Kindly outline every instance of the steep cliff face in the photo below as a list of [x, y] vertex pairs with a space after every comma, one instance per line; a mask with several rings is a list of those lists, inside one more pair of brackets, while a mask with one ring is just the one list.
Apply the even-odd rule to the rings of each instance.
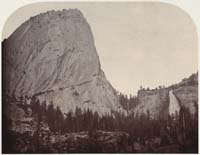
[[72, 9], [68, 10], [47, 12], [31, 18], [20, 26], [8, 39], [3, 42], [3, 73], [4, 91], [11, 96], [19, 97], [22, 96], [28, 98], [36, 96], [41, 100], [52, 101], [55, 105], [59, 105], [64, 112], [72, 110], [77, 106], [84, 108], [89, 108], [100, 113], [110, 112], [110, 110], [119, 110], [121, 107], [114, 89], [107, 80], [100, 66], [99, 58], [95, 48], [93, 36], [90, 27], [80, 11], [76, 9]]
[[[149, 110], [152, 117], [156, 118], [161, 117], [165, 117], [172, 112], [174, 108], [179, 109], [176, 104], [176, 107], [171, 107], [173, 103], [169, 103], [175, 100], [178, 100], [180, 107], [183, 106], [189, 108], [190, 112], [193, 113], [195, 112], [194, 103], [198, 103], [198, 74], [194, 74], [187, 78], [183, 79], [180, 83], [172, 85], [172, 86], [164, 88], [149, 90], [142, 89], [138, 91], [138, 95], [137, 96], [139, 100], [139, 104], [137, 105], [133, 111], [136, 113], [146, 113], [148, 109]], [[172, 93], [173, 91], [174, 98], [175, 96], [174, 100], [170, 100], [170, 92]]]
[[164, 117], [168, 115], [169, 100], [168, 97], [168, 90], [164, 89], [161, 89], [157, 90], [142, 90], [138, 91], [138, 98], [140, 103], [135, 107], [134, 112], [137, 113], [147, 113], [147, 110], [149, 110], [151, 117], [157, 118], [160, 117]]
[[198, 73], [194, 74], [193, 74], [188, 78], [183, 79], [181, 82], [175, 85], [173, 85], [168, 89], [172, 89], [175, 95], [179, 101], [181, 107], [182, 106], [186, 107], [191, 111], [189, 112], [194, 113], [195, 111], [194, 103], [198, 103]]

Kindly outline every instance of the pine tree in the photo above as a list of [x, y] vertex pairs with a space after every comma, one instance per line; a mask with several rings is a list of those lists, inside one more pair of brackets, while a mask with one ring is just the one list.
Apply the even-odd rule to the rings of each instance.
[[57, 132], [61, 132], [63, 129], [63, 124], [64, 120], [63, 115], [61, 111], [59, 106], [56, 107], [55, 116], [55, 129]]
[[53, 103], [52, 102], [48, 105], [47, 112], [47, 122], [49, 126], [51, 131], [55, 132], [56, 127], [55, 126], [55, 112]]
[[67, 133], [68, 132], [72, 132], [73, 130], [73, 123], [72, 112], [71, 111], [67, 113], [66, 116], [65, 122], [66, 128]]
[[76, 127], [76, 132], [82, 131], [81, 130], [81, 126], [82, 122], [81, 124], [82, 118], [82, 112], [81, 108], [76, 107], [75, 112], [75, 120], [74, 118]]
[[92, 122], [93, 126], [92, 124], [94, 130], [97, 130], [98, 128], [99, 120], [99, 116], [97, 112], [95, 112], [93, 118], [94, 116], [93, 120], [93, 124]]

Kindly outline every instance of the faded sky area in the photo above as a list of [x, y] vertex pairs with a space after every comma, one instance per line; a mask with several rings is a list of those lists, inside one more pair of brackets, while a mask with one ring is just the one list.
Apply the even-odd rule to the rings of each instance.
[[191, 18], [182, 10], [174, 6], [162, 3], [150, 2], [95, 2], [91, 3], [87, 2], [72, 3], [68, 2], [58, 2], [56, 3], [50, 2], [48, 3], [37, 3], [26, 6], [18, 10], [12, 15], [10, 17], [5, 25], [3, 33], [3, 39], [8, 37], [15, 29], [32, 16], [51, 10], [59, 10], [71, 8], [77, 8], [81, 10], [91, 27], [94, 36], [96, 48], [99, 55], [102, 68], [105, 73], [108, 80], [110, 81], [114, 88], [121, 92], [129, 94], [136, 94], [140, 86], [154, 88], [160, 85], [164, 85], [167, 86], [178, 82], [182, 79], [197, 71], [198, 67], [198, 62], [197, 35], [196, 28]]

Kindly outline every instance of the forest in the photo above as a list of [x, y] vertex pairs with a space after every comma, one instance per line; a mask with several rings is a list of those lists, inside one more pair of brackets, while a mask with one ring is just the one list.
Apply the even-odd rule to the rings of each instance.
[[88, 109], [83, 111], [77, 107], [73, 113], [72, 111], [63, 114], [58, 106], [55, 108], [53, 102], [47, 105], [45, 101], [41, 103], [34, 97], [29, 105], [21, 104], [22, 108], [26, 108], [30, 106], [34, 115], [38, 120], [38, 125], [42, 122], [46, 122], [50, 128], [51, 132], [56, 133], [62, 134], [66, 133], [88, 131], [92, 133], [99, 130], [107, 131], [111, 131], [118, 132], [116, 131], [124, 132], [128, 133], [130, 137], [129, 141], [131, 144], [136, 141], [144, 145], [151, 139], [158, 137], [161, 139], [159, 146], [166, 146], [174, 143], [180, 145], [186, 152], [190, 152], [196, 150], [198, 145], [198, 116], [197, 109], [198, 111], [197, 103], [194, 102], [194, 106], [196, 110], [194, 114], [195, 115], [191, 115], [188, 108], [182, 107], [179, 113], [177, 112], [175, 115], [169, 116], [165, 119], [161, 118], [155, 119], [151, 118], [150, 111], [147, 110], [147, 112], [142, 114], [137, 114], [132, 113], [126, 116], [125, 114], [113, 111], [112, 113], [103, 116], [99, 116], [97, 112], [93, 112]]
[[[149, 110], [142, 114], [134, 113], [132, 112], [127, 115], [118, 112], [112, 111], [111, 114], [107, 114], [100, 117], [97, 112], [93, 112], [89, 109], [83, 110], [80, 108], [76, 107], [75, 111], [70, 111], [67, 113], [62, 113], [61, 109], [57, 105], [55, 108], [52, 102], [47, 104], [45, 101], [41, 103], [37, 98], [33, 98], [29, 104], [22, 102], [18, 102], [18, 107], [22, 108], [25, 112], [29, 108], [32, 112], [33, 117], [37, 120], [37, 129], [34, 135], [37, 143], [38, 139], [41, 130], [41, 124], [45, 122], [48, 126], [51, 132], [56, 135], [58, 134], [63, 135], [67, 133], [77, 133], [87, 131], [91, 134], [94, 134], [98, 131], [121, 132], [128, 133], [129, 137], [128, 142], [131, 147], [132, 145], [131, 152], [135, 152], [134, 142], [136, 142], [148, 148], [148, 152], [153, 152], [152, 141], [156, 144], [156, 147], [169, 146], [175, 144], [179, 146], [183, 152], [198, 152], [198, 106], [196, 102], [194, 102], [195, 113], [193, 114], [190, 113], [188, 108], [182, 107], [179, 113], [177, 111], [175, 115], [170, 116], [170, 115], [166, 118], [152, 118]], [[8, 128], [8, 120], [5, 115], [3, 118], [4, 133], [7, 133], [6, 130]], [[131, 102], [128, 100], [134, 100], [131, 98], [126, 98], [121, 96], [120, 102]]]

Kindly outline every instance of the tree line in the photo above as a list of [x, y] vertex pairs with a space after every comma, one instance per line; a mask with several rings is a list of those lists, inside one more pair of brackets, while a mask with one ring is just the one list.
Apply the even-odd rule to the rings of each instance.
[[112, 113], [101, 116], [99, 116], [97, 112], [93, 112], [89, 109], [83, 110], [80, 108], [76, 107], [75, 111], [70, 111], [67, 113], [63, 114], [58, 106], [55, 108], [53, 103], [48, 104], [48, 105], [44, 102], [40, 103], [39, 100], [35, 99], [31, 101], [31, 107], [34, 113], [36, 113], [42, 121], [46, 121], [48, 124], [52, 132], [58, 132], [63, 134], [71, 132], [92, 131], [100, 130], [109, 131], [116, 131], [125, 132], [129, 134], [131, 143], [136, 141], [140, 143], [145, 145], [146, 141], [153, 138], [158, 137], [161, 139], [160, 145], [163, 146], [169, 145], [173, 143], [177, 143], [181, 145], [185, 149], [193, 151], [198, 149], [198, 109], [197, 104], [198, 103], [194, 102], [194, 107], [195, 111], [194, 114], [191, 114], [188, 108], [182, 106], [180, 112], [177, 112], [173, 115], [167, 117], [169, 118], [152, 118], [149, 109], [146, 113], [138, 114], [131, 113], [127, 116], [122, 113], [111, 111]]
[[126, 94], [119, 93], [119, 101], [122, 107], [127, 110], [128, 113], [129, 111], [129, 110], [133, 109], [139, 104], [139, 100], [138, 97], [130, 95], [131, 96], [124, 95]]
[[174, 115], [170, 115], [166, 118], [151, 118], [151, 111], [147, 110], [146, 113], [139, 114], [133, 112], [128, 115], [119, 112], [113, 111], [109, 114], [101, 116], [96, 112], [89, 109], [81, 110], [83, 109], [76, 107], [75, 111], [70, 111], [67, 113], [62, 113], [62, 112], [59, 106], [53, 106], [56, 104], [52, 103], [40, 102], [37, 98], [33, 98], [29, 104], [21, 103], [19, 101], [18, 105], [26, 112], [29, 107], [32, 111], [32, 115], [36, 118], [38, 126], [38, 133], [40, 130], [40, 126], [41, 122], [45, 122], [48, 126], [51, 132], [57, 134], [63, 134], [67, 133], [76, 132], [88, 131], [89, 133], [93, 133], [98, 130], [118, 132], [125, 132], [129, 134], [129, 143], [132, 144], [136, 142], [146, 146], [147, 141], [157, 138], [161, 139], [160, 140], [159, 146], [165, 146], [173, 144], [179, 144], [185, 152], [197, 152], [198, 146], [198, 106], [196, 102], [194, 102], [194, 107], [195, 111], [192, 115], [187, 107], [181, 107], [180, 112], [176, 112]]

